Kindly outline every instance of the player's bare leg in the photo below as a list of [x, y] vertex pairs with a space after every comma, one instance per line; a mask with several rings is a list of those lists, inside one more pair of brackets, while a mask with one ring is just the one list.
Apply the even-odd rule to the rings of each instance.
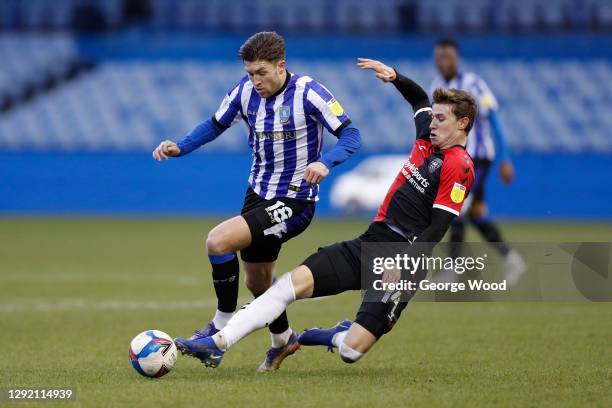
[[243, 269], [245, 273], [245, 285], [252, 294], [257, 296], [263, 293], [271, 286], [273, 279], [275, 270], [276, 262], [250, 262], [242, 261]]
[[214, 255], [218, 256], [237, 251], [246, 247], [251, 244], [251, 233], [248, 225], [243, 216], [236, 216], [224, 221], [213, 228], [208, 234], [206, 242], [207, 251], [209, 255]]

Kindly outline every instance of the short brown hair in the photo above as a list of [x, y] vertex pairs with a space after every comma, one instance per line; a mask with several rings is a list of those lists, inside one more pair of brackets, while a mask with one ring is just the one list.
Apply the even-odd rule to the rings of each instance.
[[259, 60], [274, 62], [285, 59], [285, 43], [283, 37], [274, 32], [259, 32], [249, 37], [240, 48], [238, 55], [242, 60], [251, 62]]
[[474, 124], [475, 117], [477, 113], [477, 104], [471, 94], [464, 90], [454, 89], [446, 89], [439, 87], [435, 89], [433, 96], [433, 104], [446, 104], [451, 105], [451, 113], [452, 111], [458, 120], [464, 117], [468, 117], [469, 122], [465, 129], [467, 135]]

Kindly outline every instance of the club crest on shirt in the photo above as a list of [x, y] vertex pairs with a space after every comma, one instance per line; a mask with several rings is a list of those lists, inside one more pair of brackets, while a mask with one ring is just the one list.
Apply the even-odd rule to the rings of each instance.
[[441, 159], [437, 158], [436, 158], [432, 160], [431, 160], [428, 166], [428, 169], [429, 173], [434, 173], [437, 169], [441, 167], [443, 162]]
[[278, 109], [279, 116], [279, 120], [281, 124], [287, 124], [289, 121], [291, 113], [291, 109], [290, 106], [286, 105], [281, 105]]
[[456, 182], [455, 182], [450, 194], [451, 200], [455, 203], [461, 203], [465, 197], [466, 187]]

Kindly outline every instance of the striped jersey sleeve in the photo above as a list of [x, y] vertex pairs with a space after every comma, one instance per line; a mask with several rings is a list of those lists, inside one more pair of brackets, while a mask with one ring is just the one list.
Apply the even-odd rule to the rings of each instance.
[[348, 116], [345, 112], [342, 106], [326, 87], [313, 80], [307, 83], [306, 98], [304, 105], [305, 113], [315, 118], [331, 133], [338, 136], [341, 130], [350, 124], [351, 122]]
[[485, 80], [478, 76], [475, 76], [475, 80], [469, 90], [477, 100], [479, 110], [481, 115], [487, 116], [490, 111], [497, 111], [499, 106], [497, 101], [493, 93], [485, 81]]
[[245, 82], [246, 76], [225, 95], [225, 96], [214, 116], [216, 121], [223, 126], [230, 127], [241, 120], [242, 116], [241, 94]]

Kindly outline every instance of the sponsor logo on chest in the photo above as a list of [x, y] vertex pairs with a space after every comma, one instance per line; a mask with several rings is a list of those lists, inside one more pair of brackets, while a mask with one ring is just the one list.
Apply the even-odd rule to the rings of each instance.
[[402, 168], [402, 173], [409, 183], [415, 187], [419, 192], [424, 193], [426, 188], [429, 187], [429, 180], [422, 175], [417, 167], [409, 160]]

